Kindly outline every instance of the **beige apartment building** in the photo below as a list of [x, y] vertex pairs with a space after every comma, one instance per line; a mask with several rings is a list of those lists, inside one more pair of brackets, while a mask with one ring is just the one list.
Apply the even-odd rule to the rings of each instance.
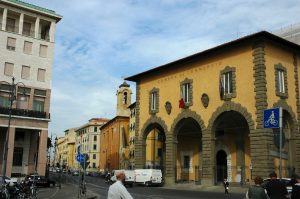
[[35, 169], [41, 175], [45, 174], [46, 169], [47, 153], [48, 124], [50, 121], [50, 115], [49, 111], [51, 90], [52, 67], [54, 52], [54, 41], [56, 25], [63, 17], [51, 10], [20, 1], [16, 0], [1, 0], [0, 3], [0, 147], [0, 156], [1, 176], [4, 172], [8, 176], [15, 176], [25, 174], [33, 173]]
[[[92, 118], [87, 123], [76, 129], [76, 134], [75, 155], [78, 153], [77, 148], [78, 150], [78, 146], [80, 146], [80, 153], [84, 154], [88, 154], [89, 158], [89, 164], [86, 170], [89, 172], [94, 172], [99, 171], [100, 167], [99, 162], [100, 164], [100, 145], [99, 147], [100, 139], [100, 130], [101, 126], [102, 126], [109, 121], [108, 119], [104, 118]], [[80, 167], [79, 162], [75, 163], [75, 168], [80, 168]]]

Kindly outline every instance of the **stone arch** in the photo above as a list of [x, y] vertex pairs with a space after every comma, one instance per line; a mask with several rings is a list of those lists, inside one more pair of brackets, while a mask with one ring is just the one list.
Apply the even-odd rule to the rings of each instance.
[[168, 131], [167, 126], [164, 120], [163, 120], [159, 117], [155, 116], [157, 115], [152, 115], [144, 124], [143, 128], [141, 129], [141, 133], [140, 138], [144, 140], [145, 139], [146, 139], [149, 128], [152, 128], [154, 124], [155, 125], [160, 126], [164, 132], [166, 137], [167, 133], [168, 135]]
[[176, 137], [176, 134], [179, 132], [176, 132], [176, 127], [179, 122], [183, 119], [185, 118], [189, 118], [189, 117], [194, 119], [198, 123], [200, 127], [202, 132], [206, 129], [206, 128], [202, 119], [200, 115], [199, 115], [194, 111], [188, 110], [190, 109], [186, 109], [184, 110], [180, 113], [177, 116], [174, 120], [174, 121], [171, 127], [171, 131], [174, 137]]
[[210, 119], [208, 123], [208, 125], [207, 129], [212, 129], [214, 123], [218, 117], [218, 116], [224, 112], [229, 111], [235, 111], [239, 113], [244, 117], [248, 124], [249, 130], [253, 130], [255, 127], [254, 122], [252, 118], [252, 115], [248, 112], [246, 108], [241, 105], [241, 104], [230, 101], [227, 101], [213, 113], [211, 118]]

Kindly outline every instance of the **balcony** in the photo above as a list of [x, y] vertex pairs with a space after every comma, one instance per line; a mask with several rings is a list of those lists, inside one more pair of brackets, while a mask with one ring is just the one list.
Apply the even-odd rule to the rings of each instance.
[[[27, 117], [35, 118], [50, 119], [50, 113], [48, 114], [45, 112], [30, 110], [25, 109], [21, 109], [13, 108], [11, 114], [12, 116], [16, 116]], [[7, 107], [0, 107], [0, 114], [9, 115], [9, 108]]]

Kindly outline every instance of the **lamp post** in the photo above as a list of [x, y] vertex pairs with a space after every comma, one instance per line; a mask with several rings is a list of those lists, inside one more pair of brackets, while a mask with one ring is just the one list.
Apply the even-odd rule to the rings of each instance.
[[8, 149], [9, 151], [8, 145], [10, 129], [11, 122], [12, 108], [13, 104], [17, 99], [17, 89], [19, 85], [23, 88], [22, 96], [19, 100], [26, 101], [26, 96], [25, 85], [23, 82], [19, 82], [15, 83], [15, 79], [16, 78], [12, 77], [12, 82], [10, 83], [3, 81], [0, 82], [1, 84], [4, 83], [9, 86], [8, 95], [9, 95], [8, 98], [9, 103], [8, 112], [9, 117], [8, 118], [8, 126], [5, 138], [5, 140], [3, 148], [3, 152], [2, 171], [2, 175], [4, 176], [6, 175], [7, 159]]

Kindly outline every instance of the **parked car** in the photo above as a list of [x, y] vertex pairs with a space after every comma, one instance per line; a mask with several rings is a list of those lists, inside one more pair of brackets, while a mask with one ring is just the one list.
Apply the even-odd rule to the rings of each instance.
[[0, 176], [0, 182], [2, 183], [4, 179], [6, 184], [7, 183], [13, 182], [15, 185], [17, 182], [17, 178], [12, 178], [5, 176]]
[[27, 179], [31, 182], [33, 182], [33, 178], [34, 179], [37, 187], [50, 187], [52, 185], [54, 187], [56, 183], [55, 181], [48, 178], [44, 176], [34, 175], [29, 175], [31, 176], [27, 176], [26, 179]]

